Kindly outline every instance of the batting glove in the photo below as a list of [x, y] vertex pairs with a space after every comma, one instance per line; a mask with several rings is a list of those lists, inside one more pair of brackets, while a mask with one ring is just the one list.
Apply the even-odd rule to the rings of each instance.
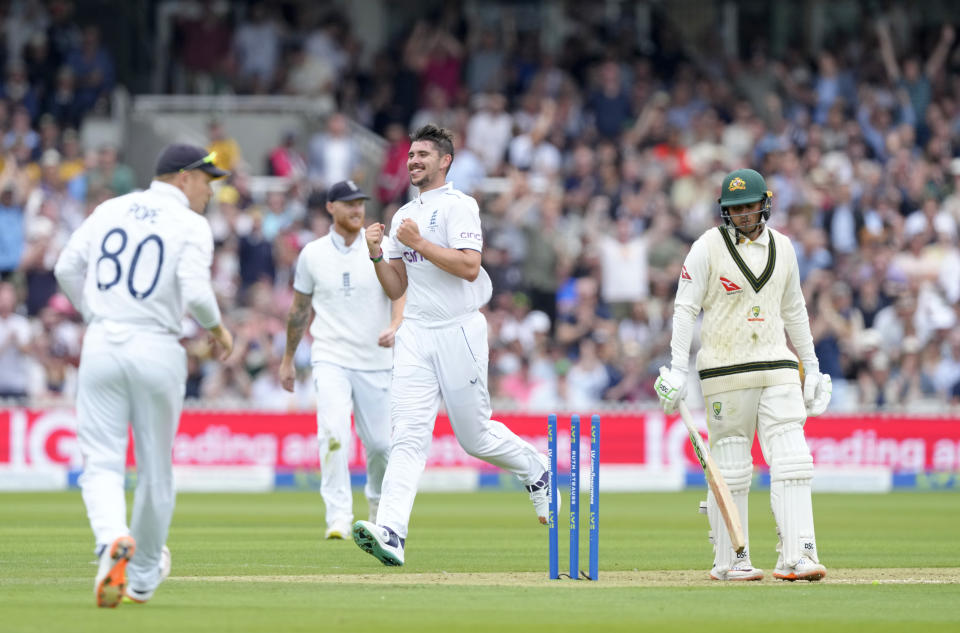
[[661, 406], [666, 414], [671, 414], [675, 412], [680, 402], [684, 397], [686, 393], [687, 373], [674, 369], [668, 370], [664, 365], [659, 369], [660, 375], [655, 383], [655, 389]]
[[825, 412], [829, 404], [832, 394], [832, 380], [829, 374], [822, 374], [819, 371], [806, 374], [803, 387], [804, 403], [808, 417], [815, 417], [820, 415]]

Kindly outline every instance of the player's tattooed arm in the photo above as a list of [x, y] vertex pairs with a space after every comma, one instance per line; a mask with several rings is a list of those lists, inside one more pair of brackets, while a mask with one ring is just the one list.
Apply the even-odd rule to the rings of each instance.
[[302, 338], [311, 318], [311, 296], [294, 290], [294, 301], [288, 316], [287, 323], [286, 349], [279, 370], [279, 375], [283, 388], [291, 392], [295, 390], [296, 372], [293, 361], [297, 346]]
[[298, 345], [304, 334], [309, 323], [311, 315], [311, 296], [297, 291], [295, 291], [293, 304], [290, 310], [287, 321], [287, 334], [285, 355], [292, 358]]

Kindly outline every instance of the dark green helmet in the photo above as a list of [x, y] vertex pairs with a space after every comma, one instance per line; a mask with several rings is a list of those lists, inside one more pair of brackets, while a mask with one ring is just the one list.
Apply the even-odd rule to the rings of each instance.
[[[767, 190], [764, 179], [761, 174], [752, 169], [739, 169], [730, 173], [724, 178], [721, 190], [721, 196], [718, 201], [721, 207], [721, 216], [725, 224], [730, 227], [734, 227], [727, 207], [737, 205], [747, 204], [762, 201], [760, 225], [764, 223], [769, 219], [772, 207], [772, 192]], [[744, 227], [749, 233], [755, 225]], [[735, 232], [740, 230], [735, 228]]]
[[750, 169], [739, 169], [730, 173], [724, 178], [719, 202], [722, 207], [741, 204], [746, 204], [762, 200], [768, 193], [763, 177], [757, 171]]

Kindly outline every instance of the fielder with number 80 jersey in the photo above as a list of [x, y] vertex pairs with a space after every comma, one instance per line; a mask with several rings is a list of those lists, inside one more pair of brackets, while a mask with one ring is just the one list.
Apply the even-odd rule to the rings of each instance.
[[[211, 334], [227, 356], [232, 348], [232, 336], [223, 325], [210, 281], [213, 244], [210, 226], [202, 215], [212, 192], [209, 182], [228, 173], [214, 167], [212, 155], [193, 145], [170, 145], [159, 157], [155, 179], [148, 190], [118, 197], [100, 204], [73, 234], [55, 266], [55, 274], [63, 290], [88, 324], [80, 360], [77, 404], [78, 440], [85, 465], [79, 482], [95, 538], [100, 562], [95, 582], [95, 594], [98, 606], [114, 607], [125, 597], [145, 603], [169, 571], [170, 556], [165, 543], [174, 507], [172, 447], [182, 407], [186, 380], [186, 352], [179, 342], [185, 309]], [[128, 423], [134, 431], [137, 483], [131, 525], [127, 527], [124, 489]]]

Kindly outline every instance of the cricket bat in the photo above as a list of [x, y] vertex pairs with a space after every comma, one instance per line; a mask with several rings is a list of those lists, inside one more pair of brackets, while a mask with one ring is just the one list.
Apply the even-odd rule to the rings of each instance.
[[680, 399], [678, 408], [682, 419], [689, 432], [691, 442], [705, 474], [707, 484], [715, 496], [718, 506], [731, 539], [734, 550], [738, 553], [742, 553], [745, 547], [745, 541], [738, 511], [728, 487], [710, 454], [704, 441], [694, 424], [691, 414], [684, 401]]

